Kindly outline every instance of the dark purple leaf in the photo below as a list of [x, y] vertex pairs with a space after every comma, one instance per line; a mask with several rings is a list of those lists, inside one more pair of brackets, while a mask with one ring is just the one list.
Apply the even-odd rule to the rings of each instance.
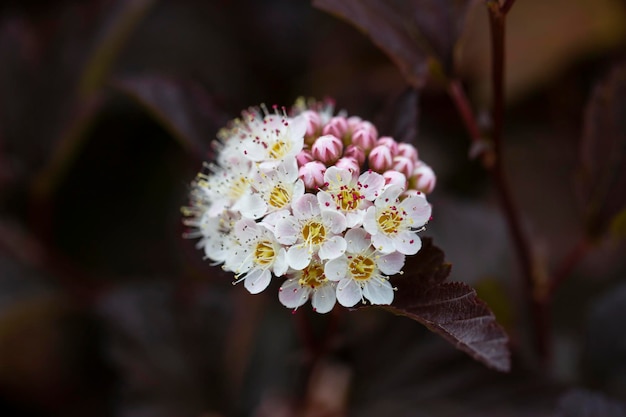
[[581, 147], [581, 176], [579, 184], [579, 192], [585, 211], [588, 233], [593, 237], [604, 234], [626, 206], [626, 143], [626, 65], [621, 65], [613, 70], [606, 79], [596, 87], [586, 110]]
[[411, 85], [418, 88], [422, 86], [433, 65], [437, 62], [448, 75], [453, 70], [453, 52], [463, 27], [466, 13], [473, 0], [414, 0], [410, 1], [398, 0], [313, 0], [314, 6], [345, 19], [365, 32], [396, 64]]
[[187, 148], [198, 155], [204, 156], [218, 128], [226, 123], [226, 118], [217, 110], [205, 89], [198, 84], [187, 80], [183, 81], [156, 75], [131, 78], [121, 78], [114, 81], [113, 86], [128, 95], [149, 111], [155, 118], [162, 125]]
[[510, 354], [508, 346], [508, 338], [504, 330], [496, 321], [495, 317], [487, 305], [477, 297], [476, 291], [464, 283], [452, 282], [448, 283], [444, 282], [450, 271], [451, 265], [444, 262], [444, 254], [440, 249], [433, 245], [430, 239], [424, 239], [422, 248], [415, 257], [410, 257], [405, 268], [405, 275], [392, 279], [392, 283], [397, 289], [394, 301], [387, 309], [397, 314], [403, 315], [419, 322], [477, 360], [494, 369], [505, 372], [510, 370]]
[[100, 1], [76, 2], [52, 9], [41, 19], [28, 19], [19, 15], [0, 20], [0, 62], [7, 62], [0, 69], [0, 122], [0, 136], [19, 157], [19, 162], [28, 168], [14, 175], [35, 175], [35, 191], [47, 194], [57, 184], [82, 147], [86, 133], [103, 103], [101, 89], [128, 38], [155, 0], [126, 0]]
[[414, 88], [407, 88], [404, 92], [397, 97], [382, 113], [381, 117], [377, 124], [380, 128], [382, 134], [391, 136], [397, 141], [415, 144], [418, 134], [419, 110], [419, 92]]

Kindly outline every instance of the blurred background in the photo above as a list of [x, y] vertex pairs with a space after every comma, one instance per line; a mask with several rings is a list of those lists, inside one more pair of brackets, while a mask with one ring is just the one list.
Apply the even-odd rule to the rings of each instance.
[[[540, 367], [530, 354], [519, 269], [489, 180], [480, 163], [468, 159], [469, 140], [457, 111], [442, 85], [430, 79], [419, 92], [411, 89], [393, 62], [361, 31], [305, 1], [201, 0], [4, 0], [0, 5], [0, 415], [5, 416], [372, 416], [548, 416], [625, 415], [620, 399], [626, 398], [626, 295], [623, 239], [589, 231], [579, 192], [581, 141], [586, 130], [585, 112], [595, 87], [626, 57], [626, 3], [621, 0], [519, 0], [509, 16], [505, 161], [515, 200], [519, 203], [533, 248], [547, 268], [554, 268], [579, 240], [592, 236], [593, 245], [558, 292], [552, 311], [553, 361]], [[336, 108], [375, 122], [383, 135], [407, 119], [419, 132], [414, 140], [422, 159], [434, 167], [439, 183], [431, 197], [435, 216], [426, 232], [453, 265], [451, 279], [471, 283], [494, 311], [515, 345], [514, 371], [506, 376], [486, 369], [415, 322], [372, 309], [341, 315], [313, 316], [306, 305], [294, 315], [278, 304], [274, 286], [258, 297], [231, 285], [231, 278], [205, 262], [192, 241], [183, 240], [180, 207], [186, 204], [190, 181], [210, 154], [210, 144], [219, 128], [245, 108], [262, 103], [290, 106], [299, 96], [336, 99]], [[469, 10], [454, 56], [454, 73], [464, 83], [481, 124], [489, 126], [490, 62], [487, 14], [481, 2]], [[305, 348], [306, 335], [322, 339], [332, 333], [323, 353]], [[626, 117], [626, 103], [620, 100], [620, 115]]]

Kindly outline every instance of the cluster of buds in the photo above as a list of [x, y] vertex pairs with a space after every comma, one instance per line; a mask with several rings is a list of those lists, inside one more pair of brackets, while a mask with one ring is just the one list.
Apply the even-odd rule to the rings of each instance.
[[395, 293], [388, 277], [402, 272], [406, 256], [416, 254], [422, 246], [418, 233], [431, 218], [431, 207], [425, 196], [435, 186], [435, 175], [431, 168], [419, 159], [417, 149], [410, 144], [397, 142], [387, 135], [380, 138], [374, 124], [357, 117], [334, 116], [331, 104], [316, 103], [305, 107], [297, 104], [289, 113], [284, 109], [250, 108], [219, 133], [215, 142], [216, 160], [205, 167], [192, 184], [189, 207], [183, 207], [184, 223], [191, 228], [187, 236], [199, 238], [198, 246], [204, 250], [207, 258], [235, 274], [235, 283], [242, 281], [249, 292], [255, 294], [266, 289], [274, 277], [285, 277], [277, 298], [288, 308], [297, 309], [310, 299], [315, 312], [326, 313], [337, 303], [349, 308], [366, 300], [373, 304], [391, 304]]

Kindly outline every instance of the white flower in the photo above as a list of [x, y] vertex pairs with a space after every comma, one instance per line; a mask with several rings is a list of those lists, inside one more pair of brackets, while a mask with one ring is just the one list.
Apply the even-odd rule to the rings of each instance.
[[401, 201], [399, 197], [403, 190], [401, 186], [391, 185], [375, 201], [373, 206], [367, 209], [363, 225], [364, 229], [371, 234], [371, 241], [375, 248], [383, 253], [389, 253], [397, 251], [406, 255], [412, 255], [418, 252], [421, 247], [421, 241], [416, 231], [424, 226], [431, 216], [431, 207], [423, 194], [412, 195]]
[[317, 258], [313, 258], [310, 264], [300, 271], [296, 271], [293, 277], [284, 282], [279, 291], [279, 300], [285, 307], [296, 309], [302, 305], [310, 298], [314, 311], [321, 313], [327, 313], [334, 307], [336, 300], [336, 283], [327, 279], [324, 273], [324, 264]]
[[379, 195], [385, 184], [385, 180], [382, 175], [371, 171], [364, 172], [356, 180], [350, 171], [332, 166], [327, 169], [324, 175], [325, 185], [325, 190], [320, 190], [317, 195], [321, 208], [340, 212], [346, 216], [347, 226], [349, 228], [360, 226], [363, 221], [367, 207], [371, 206], [371, 202]]
[[345, 252], [346, 242], [340, 235], [346, 228], [346, 221], [344, 216], [336, 211], [320, 210], [319, 204], [315, 195], [306, 193], [292, 204], [293, 214], [277, 221], [275, 229], [276, 238], [281, 244], [292, 245], [287, 252], [287, 260], [290, 267], [297, 270], [303, 270], [310, 262], [313, 255], [317, 254], [323, 260], [336, 258]]
[[328, 261], [325, 266], [325, 273], [327, 280], [338, 281], [337, 290], [337, 300], [342, 306], [351, 307], [366, 298], [373, 304], [389, 305], [393, 300], [394, 291], [386, 275], [392, 275], [400, 272], [404, 264], [405, 256], [397, 251], [389, 254], [382, 254], [374, 250], [366, 231], [361, 228], [347, 230], [345, 237], [348, 245], [345, 254], [336, 259]]
[[[228, 267], [239, 276], [236, 282], [244, 281], [245, 288], [252, 294], [256, 294], [264, 290], [269, 285], [273, 272], [275, 276], [282, 276], [288, 269], [285, 250], [276, 240], [272, 232], [250, 219], [242, 219], [235, 224], [234, 233], [239, 245], [232, 249], [232, 254], [228, 261]], [[239, 275], [244, 275], [240, 279]]]
[[217, 216], [211, 216], [207, 213], [203, 216], [201, 228], [202, 238], [198, 245], [204, 248], [206, 257], [214, 262], [214, 264], [220, 264], [224, 263], [224, 269], [229, 270], [228, 262], [233, 250], [238, 244], [235, 239], [233, 232], [235, 223], [242, 217], [239, 214], [231, 211], [224, 211]]
[[245, 124], [239, 128], [239, 134], [242, 140], [241, 150], [247, 159], [258, 163], [262, 170], [268, 171], [286, 159], [295, 158], [303, 148], [307, 124], [307, 119], [303, 115], [292, 119], [276, 114], [269, 114], [262, 118], [259, 114], [251, 112], [244, 115], [247, 119]]
[[209, 212], [211, 216], [216, 216], [226, 209], [239, 210], [238, 202], [243, 196], [247, 194], [251, 186], [251, 179], [253, 172], [253, 164], [249, 161], [243, 158], [233, 158], [230, 164], [226, 167], [210, 166], [213, 172], [207, 176], [205, 184], [212, 202]]
[[250, 218], [257, 219], [269, 213], [290, 208], [291, 202], [297, 199], [304, 194], [304, 184], [302, 180], [298, 178], [298, 167], [295, 158], [284, 161], [271, 171], [267, 172], [259, 171], [251, 181], [253, 186], [249, 191], [239, 202], [238, 206], [243, 216]]

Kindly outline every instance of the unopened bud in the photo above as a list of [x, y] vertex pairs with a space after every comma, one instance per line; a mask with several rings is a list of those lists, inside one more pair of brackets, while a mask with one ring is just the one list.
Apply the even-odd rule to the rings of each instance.
[[408, 143], [400, 142], [398, 145], [397, 156], [402, 156], [406, 157], [410, 159], [415, 163], [417, 163], [418, 159], [418, 152], [416, 148], [412, 145]]
[[369, 163], [369, 167], [373, 170], [380, 173], [384, 172], [392, 168], [393, 158], [390, 150], [387, 146], [381, 145], [383, 146], [377, 146], [371, 150], [368, 159]]
[[318, 112], [310, 110], [306, 110], [299, 115], [306, 119], [305, 144], [311, 145], [316, 138], [320, 135], [322, 122], [321, 118]]
[[407, 177], [400, 172], [393, 170], [388, 170], [382, 174], [385, 179], [386, 185], [398, 185], [405, 189], [407, 188]]
[[408, 178], [413, 174], [415, 168], [415, 164], [410, 158], [402, 156], [397, 156], [393, 158], [393, 169], [402, 173]]
[[377, 142], [378, 137], [378, 133], [374, 125], [366, 121], [362, 121], [361, 123], [357, 124], [353, 133], [352, 134], [352, 144], [356, 145], [362, 148], [366, 153], [375, 147]]
[[327, 165], [330, 165], [339, 159], [343, 152], [343, 142], [337, 137], [328, 133], [328, 135], [321, 136], [312, 144], [312, 154], [313, 158], [322, 162]]
[[431, 167], [421, 162], [415, 169], [412, 176], [410, 180], [411, 186], [417, 190], [422, 192], [428, 194], [433, 191], [436, 184], [436, 176], [434, 172]]
[[296, 158], [298, 165], [299, 168], [309, 162], [313, 161], [314, 159], [312, 155], [310, 150], [306, 149], [305, 149], [296, 155]]
[[344, 117], [336, 116], [331, 118], [327, 124], [323, 127], [322, 132], [323, 135], [333, 135], [338, 138], [343, 138], [349, 130], [347, 119]]
[[357, 146], [353, 145], [349, 145], [344, 149], [344, 153], [343, 156], [355, 159], [358, 162], [359, 166], [364, 164], [366, 156], [364, 150], [361, 148]]
[[326, 170], [326, 166], [322, 162], [316, 161], [312, 161], [307, 163], [299, 168], [299, 178], [302, 179], [305, 185], [306, 189], [311, 190], [315, 190], [320, 187], [324, 185], [324, 174]]
[[398, 150], [398, 144], [393, 138], [388, 136], [384, 136], [384, 137], [379, 138], [377, 142], [377, 146], [379, 146], [383, 145], [389, 147], [391, 152], [392, 156], [396, 157]]
[[351, 172], [354, 179], [358, 178], [360, 174], [360, 165], [356, 159], [349, 157], [342, 157], [335, 163], [335, 167], [347, 170]]

